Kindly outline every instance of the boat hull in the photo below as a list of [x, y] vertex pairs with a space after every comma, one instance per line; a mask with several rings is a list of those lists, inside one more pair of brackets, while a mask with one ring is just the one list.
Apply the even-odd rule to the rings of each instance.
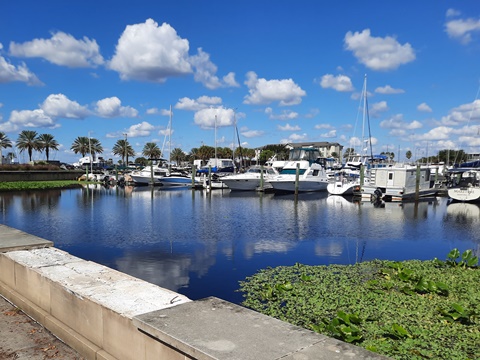
[[336, 195], [353, 195], [355, 186], [358, 186], [358, 184], [350, 182], [347, 183], [339, 181], [334, 181], [336, 182], [329, 183], [327, 186], [327, 190], [329, 194]]
[[453, 200], [463, 202], [480, 202], [480, 187], [459, 187], [455, 188], [452, 188], [448, 189], [448, 196]]
[[257, 189], [260, 185], [260, 180], [258, 179], [222, 179], [221, 181], [229, 188], [233, 191], [253, 191]]
[[[310, 180], [311, 181], [301, 180], [298, 183], [298, 192], [309, 192], [326, 191], [328, 183], [324, 181]], [[274, 192], [284, 192], [288, 193], [295, 192], [296, 187], [295, 180], [280, 180], [276, 179], [271, 181], [270, 183], [273, 188]]]
[[[167, 176], [160, 179], [160, 184], [165, 187], [191, 187], [192, 185], [192, 179], [188, 177], [174, 176]], [[195, 185], [197, 185], [200, 183], [197, 181], [195, 181]]]
[[[151, 177], [139, 176], [130, 174], [130, 176], [135, 185], [149, 185], [152, 183], [152, 179]], [[153, 181], [154, 185], [160, 185], [161, 183], [161, 179], [163, 178], [155, 177], [154, 176]]]

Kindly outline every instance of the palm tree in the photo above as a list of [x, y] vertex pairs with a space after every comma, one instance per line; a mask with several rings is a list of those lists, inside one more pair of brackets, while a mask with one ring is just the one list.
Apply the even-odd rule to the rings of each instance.
[[351, 156], [355, 155], [356, 152], [355, 151], [353, 148], [347, 148], [344, 153], [343, 156], [343, 158], [347, 159]]
[[406, 153], [406, 157], [409, 161], [412, 156], [412, 153], [409, 149]]
[[197, 151], [195, 156], [204, 161], [206, 161], [210, 158], [213, 158], [215, 154], [215, 148], [210, 146], [204, 145], [202, 145]]
[[71, 147], [71, 149], [75, 154], [80, 153], [84, 158], [87, 153], [89, 153], [89, 138], [85, 136], [78, 136], [74, 141]]
[[54, 139], [53, 135], [49, 134], [42, 134], [38, 136], [39, 151], [41, 151], [45, 150], [46, 157], [47, 163], [49, 160], [49, 153], [50, 149], [58, 151], [59, 143]]
[[99, 140], [95, 138], [90, 138], [89, 148], [89, 152], [90, 152], [93, 158], [93, 161], [97, 160], [96, 159], [96, 154], [100, 154], [103, 153], [103, 148]]
[[[119, 139], [113, 147], [112, 151], [114, 155], [120, 155], [122, 158], [122, 163], [128, 166], [128, 156], [135, 156], [135, 152], [133, 148], [129, 143], [128, 140]], [[126, 162], [124, 161], [125, 159], [126, 157]]]
[[161, 151], [157, 144], [153, 142], [149, 142], [144, 145], [143, 151], [142, 149], [142, 154], [150, 160], [155, 159], [159, 159], [162, 155]]
[[186, 155], [182, 149], [178, 148], [174, 148], [171, 153], [170, 156], [170, 157], [174, 159], [178, 166], [182, 161], [184, 161], [186, 157]]
[[7, 148], [11, 148], [12, 146], [11, 139], [10, 141], [4, 132], [0, 132], [0, 165], [3, 164], [2, 148], [6, 149]]
[[38, 150], [39, 146], [37, 138], [37, 132], [35, 131], [27, 130], [23, 130], [19, 135], [18, 139], [17, 140], [16, 147], [22, 152], [27, 149], [29, 156], [29, 160], [31, 163], [32, 159], [32, 156], [33, 150]]

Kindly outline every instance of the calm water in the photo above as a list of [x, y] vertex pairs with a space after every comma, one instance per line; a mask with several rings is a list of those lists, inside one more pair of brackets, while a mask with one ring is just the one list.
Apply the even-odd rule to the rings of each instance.
[[0, 194], [0, 222], [55, 242], [55, 246], [81, 258], [94, 261], [185, 295], [194, 300], [213, 295], [239, 304], [242, 299], [237, 283], [262, 268], [299, 263], [312, 264], [348, 264], [377, 258], [395, 260], [444, 258], [452, 248], [480, 250], [480, 207], [470, 204], [448, 204], [446, 197], [416, 203], [387, 203], [381, 209], [368, 202], [356, 203], [344, 197], [329, 196], [325, 193], [301, 194], [296, 202], [293, 195], [280, 196], [254, 193], [233, 193], [222, 191], [163, 190], [147, 188], [106, 189], [99, 186], [92, 188]]

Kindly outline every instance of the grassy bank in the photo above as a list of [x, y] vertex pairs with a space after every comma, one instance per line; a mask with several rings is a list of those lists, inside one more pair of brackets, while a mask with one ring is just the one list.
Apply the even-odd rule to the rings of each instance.
[[59, 181], [26, 181], [4, 182], [0, 182], [0, 191], [10, 191], [33, 190], [53, 189], [72, 188], [77, 188], [82, 186], [78, 181], [70, 180], [61, 180]]
[[298, 264], [294, 266], [264, 269], [240, 284], [245, 298], [243, 305], [265, 314], [320, 333], [343, 340], [396, 359], [480, 359], [480, 272], [477, 259], [469, 250], [461, 255], [457, 250], [453, 250], [445, 263], [439, 260], [394, 262], [384, 261], [371, 261], [348, 266], [335, 265], [325, 266], [309, 266]]

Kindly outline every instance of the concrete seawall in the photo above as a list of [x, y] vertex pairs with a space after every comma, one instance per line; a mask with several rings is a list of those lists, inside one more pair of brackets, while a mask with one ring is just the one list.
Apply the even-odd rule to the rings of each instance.
[[45, 181], [68, 180], [77, 180], [86, 171], [47, 171], [34, 170], [30, 171], [0, 171], [0, 181], [4, 182], [25, 181]]
[[191, 359], [250, 359], [254, 360], [279, 359], [291, 360], [330, 359], [387, 359], [363, 349], [289, 324], [214, 297], [193, 301], [184, 296], [98, 264], [75, 257], [54, 247], [52, 242], [0, 224], [0, 294], [6, 298], [45, 327], [87, 359], [133, 359], [137, 360], [160, 359], [178, 360]]

